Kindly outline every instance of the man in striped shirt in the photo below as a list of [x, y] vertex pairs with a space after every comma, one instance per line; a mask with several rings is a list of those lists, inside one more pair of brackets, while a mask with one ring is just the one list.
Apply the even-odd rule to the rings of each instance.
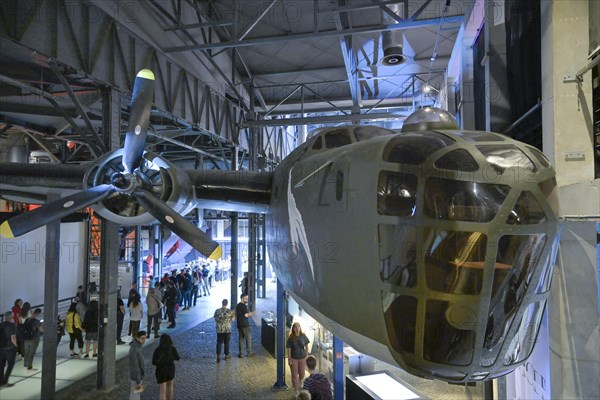
[[323, 373], [316, 371], [316, 365], [317, 361], [315, 357], [311, 355], [309, 355], [306, 360], [306, 366], [309, 372], [310, 376], [305, 379], [302, 387], [310, 392], [312, 400], [331, 400], [332, 396], [331, 385], [327, 377]]

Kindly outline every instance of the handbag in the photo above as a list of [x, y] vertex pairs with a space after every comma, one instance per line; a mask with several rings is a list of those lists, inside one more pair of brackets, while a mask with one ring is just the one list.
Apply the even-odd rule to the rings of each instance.
[[143, 383], [140, 384], [135, 386], [134, 391], [134, 393], [138, 394], [143, 392], [145, 388], [144, 387]]

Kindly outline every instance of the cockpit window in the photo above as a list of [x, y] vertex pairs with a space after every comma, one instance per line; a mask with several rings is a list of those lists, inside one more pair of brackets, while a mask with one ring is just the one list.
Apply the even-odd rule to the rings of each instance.
[[316, 138], [312, 147], [313, 150], [318, 150], [322, 148], [322, 136], [320, 136]]
[[372, 138], [377, 137], [388, 135], [395, 134], [396, 132], [383, 128], [375, 126], [360, 126], [354, 129], [354, 134], [357, 141], [367, 140]]
[[378, 199], [377, 203], [378, 213], [384, 215], [390, 215], [406, 217], [414, 216], [416, 212], [416, 205], [417, 179], [414, 175], [398, 173], [389, 171], [381, 171], [379, 175], [378, 186]]
[[546, 217], [540, 204], [530, 192], [522, 192], [514, 207], [507, 219], [507, 223], [511, 225], [521, 225], [542, 223], [546, 221]]
[[495, 217], [510, 190], [510, 186], [478, 183], [476, 182], [460, 181], [437, 178], [431, 178], [426, 181], [425, 194], [425, 214], [436, 219], [460, 221], [481, 222], [489, 222]]
[[508, 348], [507, 354], [504, 360], [504, 365], [512, 365], [522, 361], [529, 357], [537, 340], [538, 331], [545, 307], [545, 302], [533, 303], [528, 306], [523, 315], [518, 329]]
[[348, 129], [338, 129], [332, 131], [326, 132], [324, 135], [326, 147], [328, 149], [336, 148], [351, 144], [352, 142]]
[[[480, 295], [483, 285], [483, 279], [486, 260], [487, 236], [480, 232], [439, 230], [426, 228], [424, 245], [425, 279], [428, 288], [438, 292], [461, 295]], [[430, 361], [453, 365], [469, 365], [472, 361], [477, 322], [477, 310], [470, 307], [468, 303], [463, 303], [429, 299], [427, 300], [423, 350], [423, 358]]]
[[550, 167], [550, 163], [546, 157], [541, 151], [536, 148], [528, 146], [528, 150], [534, 155], [543, 166], [547, 168]]
[[479, 294], [482, 288], [482, 283], [487, 241], [486, 235], [480, 232], [441, 231], [425, 229], [425, 275], [428, 289], [445, 293], [475, 295]]
[[426, 360], [450, 365], [467, 366], [472, 363], [475, 343], [475, 328], [477, 323], [476, 314], [467, 308], [454, 305], [450, 301], [428, 300], [426, 308], [425, 327], [423, 341], [423, 358]]
[[476, 146], [486, 158], [492, 167], [499, 175], [503, 174], [506, 169], [513, 167], [519, 167], [524, 168], [532, 172], [536, 172], [537, 168], [528, 156], [516, 146], [512, 145], [482, 145], [484, 146]]
[[462, 137], [464, 140], [472, 142], [497, 141], [504, 141], [504, 138], [502, 136], [488, 132], [482, 131], [452, 131], [452, 134], [458, 136]]
[[381, 281], [396, 286], [407, 287], [411, 288], [416, 286], [418, 270], [417, 265], [417, 244], [418, 240], [416, 227], [400, 223], [398, 224], [379, 224], [378, 229], [379, 255], [379, 269]]
[[415, 133], [399, 134], [389, 141], [383, 153], [383, 160], [389, 162], [418, 165], [422, 163], [434, 153], [439, 150], [454, 144], [454, 140], [444, 135], [434, 132], [421, 132]]
[[497, 357], [517, 311], [532, 280], [535, 269], [539, 262], [546, 242], [546, 236], [542, 234], [535, 235], [506, 235], [499, 240], [494, 273], [493, 284], [484, 344], [484, 366], [492, 365]]
[[458, 149], [448, 153], [436, 160], [435, 165], [437, 168], [460, 171], [471, 172], [477, 171], [479, 168], [477, 163], [468, 151], [464, 149]]

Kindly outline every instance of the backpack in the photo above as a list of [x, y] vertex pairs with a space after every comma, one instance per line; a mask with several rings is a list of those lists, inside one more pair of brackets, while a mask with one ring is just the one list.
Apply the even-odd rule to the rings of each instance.
[[208, 277], [209, 275], [209, 271], [205, 266], [202, 270], [202, 276], [204, 277]]
[[35, 325], [36, 319], [31, 317], [27, 318], [23, 325], [21, 327], [21, 336], [23, 340], [30, 340], [35, 338], [38, 330], [36, 324]]

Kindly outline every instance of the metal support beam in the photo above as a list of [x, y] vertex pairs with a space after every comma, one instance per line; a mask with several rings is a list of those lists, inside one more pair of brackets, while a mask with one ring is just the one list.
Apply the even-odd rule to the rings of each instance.
[[164, 48], [163, 52], [167, 53], [194, 50], [200, 50], [204, 51], [221, 48], [225, 48], [262, 45], [283, 42], [289, 42], [297, 40], [303, 40], [327, 37], [336, 37], [357, 34], [375, 33], [384, 31], [402, 29], [412, 29], [435, 25], [436, 26], [441, 23], [452, 23], [457, 25], [456, 29], [459, 29], [464, 17], [463, 15], [458, 15], [441, 18], [424, 19], [415, 21], [406, 21], [397, 24], [383, 25], [379, 25], [339, 30], [330, 30], [315, 32], [283, 35], [250, 39], [242, 41], [237, 40], [217, 43], [176, 46]]
[[226, 22], [223, 21], [219, 22], [207, 22], [188, 24], [184, 24], [167, 26], [163, 27], [163, 31], [170, 31], [183, 30], [199, 28], [210, 27], [221, 27], [230, 26], [234, 23], [230, 22]]
[[377, 119], [381, 120], [392, 119], [405, 118], [409, 115], [394, 114], [390, 113], [373, 113], [371, 114], [357, 114], [335, 115], [311, 117], [273, 119], [267, 120], [249, 121], [245, 122], [240, 125], [242, 128], [255, 127], [301, 125], [313, 123], [325, 123], [346, 122], [353, 123], [365, 120], [373, 120]]
[[85, 123], [89, 132], [90, 136], [95, 139], [99, 149], [103, 153], [107, 151], [106, 147], [104, 145], [97, 135], [92, 123], [84, 109], [82, 105], [73, 91], [69, 83], [60, 70], [56, 62], [53, 60], [48, 64], [60, 81], [65, 89], [71, 101], [75, 106], [79, 114]]
[[82, 138], [90, 148], [91, 152], [98, 158], [103, 152], [94, 139], [88, 132], [82, 129], [77, 125], [63, 108], [59, 105], [59, 101], [63, 102], [66, 100], [54, 96], [50, 93], [30, 85], [4, 75], [0, 74], [0, 81], [20, 88], [24, 90], [29, 91], [44, 98], [52, 104], [62, 115], [69, 123], [72, 127]]
[[200, 154], [206, 157], [217, 159], [221, 159], [221, 158], [197, 148], [186, 144], [180, 141], [176, 140], [164, 135], [157, 131], [153, 127], [149, 127], [148, 133], [153, 136], [186, 149]]
[[[44, 303], [44, 315], [45, 321], [44, 326], [42, 368], [41, 393], [42, 398], [51, 400], [55, 398], [56, 385], [57, 333], [58, 307], [58, 302], [60, 247], [60, 220], [56, 220], [46, 225], [45, 268]], [[47, 201], [55, 200], [59, 196], [53, 195], [48, 196]]]
[[55, 162], [60, 164], [61, 160], [58, 159], [45, 144], [42, 140], [39, 139], [34, 135], [29, 132], [26, 129], [22, 128], [18, 130], [20, 130], [39, 145], [42, 149], [46, 151], [49, 157]]
[[251, 24], [239, 37], [238, 39], [239, 41], [243, 40], [266, 14], [273, 6], [278, 0], [272, 0], [270, 4], [267, 5], [263, 11]]
[[[347, 36], [340, 36], [339, 41], [346, 71], [348, 79], [349, 87], [353, 104], [353, 113], [360, 113], [361, 93], [358, 78], [357, 61], [353, 46], [352, 35]], [[342, 16], [336, 13], [335, 18], [336, 29], [339, 31], [345, 30], [341, 20]], [[344, 14], [344, 18], [349, 19], [348, 15]]]

